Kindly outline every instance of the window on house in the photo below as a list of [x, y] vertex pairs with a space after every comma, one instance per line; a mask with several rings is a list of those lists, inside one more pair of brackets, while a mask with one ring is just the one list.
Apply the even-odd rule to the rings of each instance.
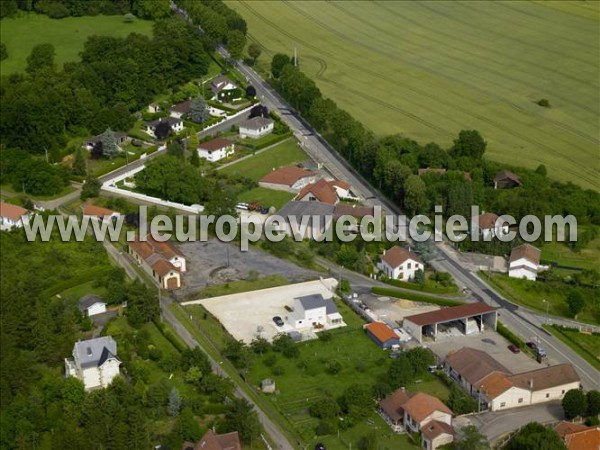
[[518, 401], [518, 403], [522, 403], [523, 402], [523, 398], [519, 398]]
[[505, 402], [501, 402], [500, 405], [500, 407], [505, 407], [506, 403]]
[[565, 390], [561, 390], [563, 391], [560, 393], [564, 394], [565, 392]]
[[549, 398], [550, 396], [550, 395], [548, 392], [546, 395], [546, 398]]
[[410, 261], [407, 265], [407, 268], [410, 269], [411, 269], [411, 265]]

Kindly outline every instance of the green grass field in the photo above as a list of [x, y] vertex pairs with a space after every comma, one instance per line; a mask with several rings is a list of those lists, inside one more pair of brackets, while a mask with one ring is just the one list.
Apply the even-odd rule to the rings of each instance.
[[33, 13], [24, 13], [15, 18], [4, 18], [1, 23], [0, 30], [0, 41], [7, 46], [8, 58], [0, 63], [0, 74], [4, 75], [15, 72], [21, 72], [25, 70], [27, 57], [35, 45], [46, 43], [50, 43], [54, 45], [56, 52], [55, 62], [60, 67], [64, 62], [75, 61], [79, 60], [79, 55], [87, 38], [92, 35], [123, 37], [133, 32], [149, 35], [152, 29], [153, 22], [138, 19], [131, 23], [125, 23], [122, 16], [102, 16], [70, 17], [62, 19], [52, 19], [46, 16]]
[[238, 201], [250, 203], [250, 202], [257, 201], [262, 205], [266, 207], [274, 206], [277, 210], [294, 198], [294, 194], [285, 191], [281, 191], [258, 187], [242, 193], [238, 198]]
[[568, 329], [549, 326], [544, 327], [568, 345], [583, 358], [593, 365], [596, 369], [600, 370], [600, 336], [581, 333], [573, 329]]
[[[265, 72], [275, 51], [290, 54], [297, 48], [301, 68], [316, 81], [321, 91], [378, 134], [402, 133], [423, 143], [434, 141], [448, 147], [460, 129], [478, 129], [488, 141], [487, 155], [497, 161], [534, 168], [541, 163], [545, 164], [551, 177], [575, 182], [587, 188], [600, 189], [600, 173], [598, 161], [600, 100], [599, 91], [600, 3], [588, 1], [550, 2], [531, 1], [525, 2], [502, 1], [488, 2], [454, 1], [350, 2], [323, 2], [228, 1], [248, 22], [250, 40], [258, 42], [264, 49], [257, 66]], [[540, 107], [535, 102], [543, 98], [549, 99], [551, 108]]]
[[223, 173], [232, 174], [240, 174], [257, 181], [273, 169], [288, 165], [295, 164], [305, 161], [309, 158], [300, 148], [294, 139], [289, 139], [269, 149], [256, 154], [256, 155], [221, 169]]

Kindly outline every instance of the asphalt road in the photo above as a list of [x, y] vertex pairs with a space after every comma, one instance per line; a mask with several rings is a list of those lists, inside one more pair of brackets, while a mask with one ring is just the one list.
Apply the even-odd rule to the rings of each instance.
[[[600, 373], [586, 361], [567, 346], [541, 328], [543, 321], [538, 314], [520, 314], [519, 307], [507, 301], [476, 275], [467, 270], [451, 257], [451, 250], [440, 244], [437, 244], [438, 255], [434, 263], [437, 268], [449, 272], [459, 284], [467, 288], [482, 301], [488, 304], [504, 308], [500, 313], [502, 322], [518, 335], [527, 341], [536, 336], [540, 343], [553, 358], [559, 361], [573, 364], [581, 378], [583, 386], [587, 389], [600, 389]], [[388, 200], [365, 180], [305, 121], [298, 114], [290, 105], [273, 90], [271, 86], [243, 62], [237, 62], [236, 67], [256, 89], [262, 103], [270, 109], [277, 112], [293, 131], [304, 149], [315, 161], [324, 165], [333, 175], [349, 182], [357, 192], [373, 205], [380, 205], [385, 214], [402, 215], [400, 209]], [[222, 48], [219, 50], [223, 56], [228, 57], [226, 51]], [[399, 221], [400, 227], [406, 227], [406, 222]]]

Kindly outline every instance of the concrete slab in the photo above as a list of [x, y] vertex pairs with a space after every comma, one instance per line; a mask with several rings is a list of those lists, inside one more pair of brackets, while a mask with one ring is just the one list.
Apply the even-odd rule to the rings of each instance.
[[[320, 294], [326, 299], [332, 298], [338, 281], [333, 278], [319, 280], [260, 290], [228, 295], [224, 296], [183, 302], [183, 306], [199, 304], [204, 306], [210, 313], [214, 315], [234, 338], [249, 343], [258, 336], [270, 340], [279, 333], [295, 330], [288, 324], [278, 328], [272, 320], [274, 316], [279, 316], [285, 321], [289, 313], [284, 307], [293, 307], [294, 298], [313, 294]], [[314, 332], [306, 336], [306, 338], [314, 338]]]

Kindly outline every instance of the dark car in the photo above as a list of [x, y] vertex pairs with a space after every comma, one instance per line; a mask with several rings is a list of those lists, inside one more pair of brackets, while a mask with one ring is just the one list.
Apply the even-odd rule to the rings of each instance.
[[520, 351], [520, 350], [516, 345], [512, 344], [508, 346], [508, 348], [511, 352], [516, 354], [521, 352]]
[[537, 348], [537, 344], [533, 342], [529, 341], [531, 342], [526, 342], [526, 346], [533, 350], [536, 350]]
[[326, 450], [326, 448], [324, 444], [320, 443], [319, 443], [315, 445], [315, 450]]
[[278, 326], [280, 327], [284, 325], [284, 323], [280, 316], [274, 316], [273, 318], [273, 322]]

